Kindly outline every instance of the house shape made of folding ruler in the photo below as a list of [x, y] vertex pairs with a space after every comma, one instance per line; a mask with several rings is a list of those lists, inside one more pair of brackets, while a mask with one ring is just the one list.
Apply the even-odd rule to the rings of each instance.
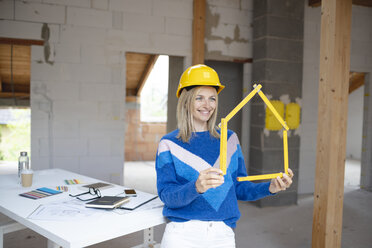
[[[242, 108], [243, 108], [245, 104], [249, 102], [252, 97], [257, 93], [258, 93], [261, 98], [265, 103], [266, 105], [271, 111], [284, 128], [283, 133], [283, 141], [284, 163], [284, 173], [288, 175], [288, 143], [287, 132], [289, 128], [283, 119], [265, 95], [261, 90], [262, 86], [260, 84], [256, 85], [255, 83], [254, 89], [224, 118], [221, 119], [221, 124], [220, 129], [221, 127], [220, 148], [220, 168], [225, 176], [226, 172], [227, 148], [227, 124], [230, 119]], [[283, 172], [279, 173], [267, 174], [242, 177], [238, 177], [237, 180], [240, 181], [248, 181], [270, 179], [278, 177], [283, 177]]]

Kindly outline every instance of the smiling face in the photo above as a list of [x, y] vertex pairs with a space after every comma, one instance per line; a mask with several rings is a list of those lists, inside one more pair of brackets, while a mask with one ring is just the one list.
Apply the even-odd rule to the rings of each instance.
[[198, 88], [196, 96], [193, 100], [192, 109], [191, 113], [192, 113], [194, 129], [198, 132], [203, 131], [208, 131], [207, 122], [210, 118], [214, 112], [217, 106], [217, 90], [213, 87], [207, 86], [203, 86]]

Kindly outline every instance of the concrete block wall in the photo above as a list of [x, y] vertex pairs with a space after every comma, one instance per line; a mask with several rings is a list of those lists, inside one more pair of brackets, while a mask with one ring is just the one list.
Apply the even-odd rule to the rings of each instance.
[[125, 129], [128, 121], [125, 115], [125, 52], [137, 52], [172, 55], [184, 57], [186, 61], [191, 61], [192, 29], [192, 0], [56, 0], [24, 1], [2, 0], [0, 4], [0, 37], [41, 40], [42, 26], [46, 25], [49, 35], [43, 38], [48, 42], [50, 55], [47, 61], [43, 47], [32, 46], [31, 77], [31, 156], [32, 164], [35, 169], [58, 168], [66, 169], [111, 182], [122, 183], [124, 157]]
[[[240, 61], [244, 61], [252, 58], [253, 30], [253, 0], [207, 0], [205, 36], [205, 60]], [[249, 161], [249, 129], [248, 124], [250, 121], [250, 102], [242, 110], [242, 120], [241, 143], [246, 163]], [[252, 89], [252, 64], [246, 61], [243, 68], [243, 84], [242, 95], [237, 97], [244, 98]]]
[[[252, 88], [252, 79], [251, 70], [252, 64], [245, 61], [252, 58], [252, 36], [253, 30], [252, 26], [253, 18], [253, 0], [207, 0], [206, 12], [205, 51], [205, 60], [230, 61], [244, 62], [243, 75], [243, 84], [242, 95], [234, 97], [243, 98]], [[172, 96], [177, 88], [179, 77], [183, 72], [174, 69], [169, 71], [171, 76], [169, 91], [172, 97], [168, 98], [168, 132], [176, 128], [175, 114], [177, 102], [177, 98]], [[249, 128], [242, 129], [242, 138], [241, 142], [246, 161], [248, 161], [249, 151], [248, 152], [249, 134]], [[169, 24], [166, 21], [166, 31], [179, 32], [183, 32], [177, 29], [180, 27], [187, 27], [188, 24], [184, 22], [176, 24], [175, 20], [170, 20]], [[243, 123], [249, 123], [250, 119], [249, 114], [249, 104], [242, 111]], [[190, 65], [191, 61], [186, 58], [183, 64], [185, 69]], [[174, 63], [170, 63], [170, 67], [181, 63], [178, 58], [174, 58]], [[187, 28], [184, 33], [192, 32], [192, 29]]]
[[[252, 76], [253, 80], [260, 83], [266, 96], [271, 100], [279, 100], [285, 104], [292, 102], [301, 102], [302, 75], [303, 19], [303, 10], [304, 2], [300, 1], [255, 0], [254, 2], [253, 37], [253, 55]], [[251, 101], [249, 173], [252, 175], [273, 173], [283, 171], [283, 150], [282, 131], [271, 131], [265, 127], [265, 110], [266, 106], [260, 97], [255, 96]], [[288, 143], [289, 163], [290, 167], [295, 174], [294, 182], [290, 189], [273, 197], [262, 199], [256, 202], [258, 206], [271, 206], [297, 204], [297, 198], [299, 143], [300, 137], [297, 130], [290, 130], [288, 133]]]
[[[305, 4], [304, 39], [303, 85], [302, 94], [301, 145], [300, 155], [299, 184], [299, 193], [313, 193], [314, 189], [316, 160], [316, 148], [317, 130], [318, 98], [319, 64], [320, 40], [321, 11], [320, 7], [313, 8]], [[352, 14], [351, 43], [351, 60], [350, 71], [372, 73], [372, 8], [353, 5]], [[366, 80], [367, 83], [371, 83]]]
[[167, 124], [163, 122], [159, 123], [141, 122], [140, 117], [140, 104], [136, 102], [126, 102], [126, 113], [127, 127], [125, 131], [125, 161], [153, 161], [155, 160], [158, 144], [160, 140], [166, 133], [166, 128]]
[[206, 15], [205, 40], [205, 60], [217, 60], [232, 61], [236, 59], [245, 60], [243, 59], [252, 58], [252, 36], [253, 4], [253, 0], [233, 0], [229, 1], [221, 0], [207, 0]]

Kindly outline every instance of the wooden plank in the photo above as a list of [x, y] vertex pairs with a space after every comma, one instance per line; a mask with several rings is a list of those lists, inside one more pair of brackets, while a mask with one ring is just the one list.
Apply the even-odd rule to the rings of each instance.
[[351, 72], [350, 75], [349, 90], [349, 94], [351, 93], [363, 85], [364, 85], [365, 77], [365, 73]]
[[[128, 52], [127, 54], [126, 52], [126, 90], [130, 89], [131, 93], [129, 94], [134, 94], [135, 96], [138, 86], [138, 84], [143, 73], [149, 60], [152, 55], [151, 54], [147, 54], [137, 53]], [[126, 92], [129, 93], [129, 91]]]
[[140, 94], [144, 85], [145, 84], [147, 79], [155, 64], [159, 56], [160, 55], [151, 55], [145, 68], [137, 85], [136, 94], [136, 96], [140, 96]]
[[18, 98], [30, 98], [30, 94], [28, 93], [23, 93], [15, 92], [14, 94], [11, 92], [0, 92], [0, 98], [11, 98], [15, 97]]
[[14, 84], [30, 84], [30, 68], [31, 54], [31, 50], [30, 46], [13, 45], [13, 53], [12, 70], [11, 69], [11, 49], [12, 45], [6, 44], [0, 44], [0, 73], [3, 82], [10, 83], [11, 79], [11, 71], [13, 70], [13, 80]]
[[128, 52], [127, 51], [126, 56], [127, 63], [134, 64], [141, 63], [139, 64], [146, 63], [151, 55], [152, 54], [146, 54], [138, 53]]
[[13, 84], [10, 82], [4, 82], [3, 80], [2, 85], [2, 91], [5, 92], [12, 92], [13, 88], [15, 92], [24, 93], [29, 93], [30, 91], [30, 85], [29, 83], [27, 84], [13, 83]]
[[0, 37], [0, 44], [6, 44], [21, 45], [25, 45], [29, 46], [32, 45], [36, 45], [43, 46], [44, 45], [44, 41], [42, 40], [24, 39], [21, 39], [11, 38]]
[[235, 63], [253, 63], [253, 59], [252, 58], [248, 58], [246, 59], [233, 59], [232, 61]]
[[127, 101], [125, 102], [129, 102], [140, 103], [140, 97], [134, 96], [126, 96], [125, 100]]
[[368, 7], [372, 7], [372, 0], [353, 0], [353, 4], [356, 5]]
[[136, 96], [136, 94], [137, 90], [135, 89], [130, 88], [126, 88], [126, 97], [132, 96]]
[[204, 48], [205, 27], [206, 5], [206, 0], [194, 0], [193, 3], [193, 27], [192, 50], [192, 63], [193, 65], [198, 64], [203, 64], [204, 62], [205, 46]]
[[321, 0], [309, 0], [308, 2], [308, 6], [313, 7], [317, 7], [321, 6]]
[[342, 221], [344, 185], [344, 172], [346, 148], [346, 135], [349, 79], [350, 61], [350, 40], [351, 22], [352, 0], [323, 0], [321, 10], [320, 66], [318, 106], [318, 123], [316, 168], [312, 234], [312, 248], [336, 248], [341, 247]]
[[[353, 0], [352, 3], [354, 5], [356, 5], [368, 7], [372, 7], [372, 0]], [[308, 3], [309, 6], [312, 7], [317, 7], [321, 6], [321, 0], [309, 0]]]

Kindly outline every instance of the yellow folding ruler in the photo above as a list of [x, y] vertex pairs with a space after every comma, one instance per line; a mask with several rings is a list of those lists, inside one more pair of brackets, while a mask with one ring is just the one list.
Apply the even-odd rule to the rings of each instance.
[[[284, 173], [288, 174], [288, 145], [287, 132], [289, 129], [287, 125], [283, 119], [276, 110], [265, 95], [261, 90], [262, 86], [260, 84], [256, 85], [255, 83], [254, 89], [224, 118], [221, 119], [220, 150], [220, 168], [225, 176], [226, 172], [227, 150], [227, 123], [244, 105], [248, 103], [253, 96], [258, 93], [267, 106], [278, 120], [284, 128], [283, 133], [283, 141], [284, 163]], [[274, 174], [253, 175], [255, 176], [239, 177], [236, 179], [239, 181], [248, 181], [270, 179], [278, 177], [283, 177], [283, 173], [272, 173]]]

